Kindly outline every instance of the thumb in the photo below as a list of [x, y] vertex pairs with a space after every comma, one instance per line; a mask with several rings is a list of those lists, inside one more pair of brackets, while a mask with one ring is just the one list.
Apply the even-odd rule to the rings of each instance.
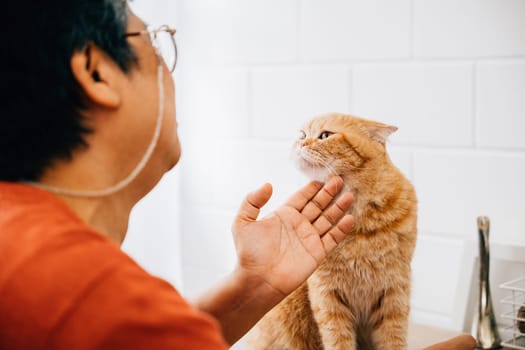
[[265, 183], [264, 185], [255, 191], [247, 195], [240, 208], [236, 219], [237, 221], [248, 222], [252, 222], [256, 220], [260, 212], [260, 209], [267, 203], [271, 196], [273, 191], [271, 184]]

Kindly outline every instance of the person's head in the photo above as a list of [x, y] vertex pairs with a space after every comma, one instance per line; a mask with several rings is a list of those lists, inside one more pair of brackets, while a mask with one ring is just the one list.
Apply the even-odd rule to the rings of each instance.
[[[7, 107], [0, 118], [0, 181], [38, 181], [55, 165], [70, 162], [92, 146], [112, 157], [118, 171], [114, 175], [116, 181], [130, 171], [140, 159], [151, 138], [158, 108], [157, 73], [158, 59], [147, 35], [127, 38], [126, 33], [144, 30], [145, 24], [130, 12], [125, 0], [55, 0], [43, 2], [33, 0], [13, 3], [13, 15], [8, 18], [9, 35], [5, 36], [4, 50], [6, 59], [2, 74], [7, 80], [3, 103]], [[178, 161], [180, 151], [175, 130], [174, 91], [168, 70], [164, 68], [164, 85], [166, 89], [164, 112], [166, 122], [156, 151], [158, 160], [150, 162], [166, 171]]]

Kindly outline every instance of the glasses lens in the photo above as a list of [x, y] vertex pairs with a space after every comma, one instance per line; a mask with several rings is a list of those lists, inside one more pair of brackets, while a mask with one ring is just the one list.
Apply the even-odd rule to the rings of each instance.
[[174, 70], [177, 59], [177, 52], [174, 40], [171, 34], [160, 30], [157, 34], [156, 38], [158, 49], [164, 60], [169, 70], [172, 71]]

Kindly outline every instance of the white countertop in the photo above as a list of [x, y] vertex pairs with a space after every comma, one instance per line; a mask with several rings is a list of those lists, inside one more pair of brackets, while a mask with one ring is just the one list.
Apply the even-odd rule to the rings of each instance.
[[[408, 337], [408, 350], [420, 350], [431, 345], [441, 342], [459, 335], [462, 333], [460, 332], [452, 331], [424, 325], [414, 324], [412, 322], [409, 326]], [[500, 350], [510, 349], [506, 347]]]
[[454, 337], [460, 334], [460, 332], [451, 331], [429, 326], [422, 325], [416, 324], [410, 324], [408, 334], [408, 350], [420, 350], [431, 345], [435, 344]]

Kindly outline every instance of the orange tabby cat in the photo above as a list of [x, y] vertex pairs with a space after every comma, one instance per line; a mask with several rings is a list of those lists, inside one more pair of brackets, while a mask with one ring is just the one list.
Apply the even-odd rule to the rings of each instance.
[[304, 128], [294, 148], [294, 154], [299, 168], [315, 180], [324, 181], [334, 175], [342, 176], [346, 186], [356, 197], [351, 211], [355, 218], [355, 224], [352, 232], [329, 256], [309, 279], [303, 285], [267, 314], [253, 329], [250, 336], [251, 347], [255, 350], [351, 350], [355, 349], [400, 350], [407, 348], [406, 338], [407, 334], [411, 272], [410, 266], [416, 239], [417, 202], [413, 186], [392, 163], [387, 154], [385, 146], [386, 138], [398, 128], [348, 115], [331, 113], [313, 119]]

